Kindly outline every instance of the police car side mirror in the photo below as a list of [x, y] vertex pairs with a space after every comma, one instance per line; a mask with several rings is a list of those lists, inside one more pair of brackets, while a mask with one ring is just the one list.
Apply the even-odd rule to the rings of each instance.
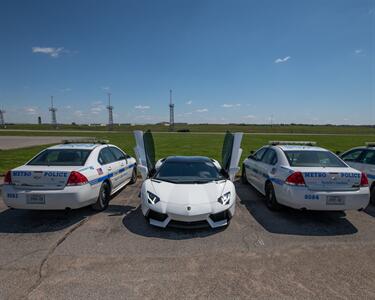
[[341, 153], [341, 151], [336, 151], [337, 152], [335, 152], [337, 156], [338, 154], [338, 157]]

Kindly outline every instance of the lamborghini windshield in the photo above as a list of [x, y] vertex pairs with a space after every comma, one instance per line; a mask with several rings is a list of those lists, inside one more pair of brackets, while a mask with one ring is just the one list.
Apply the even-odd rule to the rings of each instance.
[[220, 180], [224, 179], [224, 176], [220, 174], [218, 170], [212, 162], [208, 161], [165, 161], [156, 174], [154, 178], [160, 180], [175, 183], [207, 183], [213, 181]]

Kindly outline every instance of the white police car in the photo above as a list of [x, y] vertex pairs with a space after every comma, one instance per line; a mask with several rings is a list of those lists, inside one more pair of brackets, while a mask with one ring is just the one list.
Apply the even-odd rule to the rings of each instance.
[[281, 204], [298, 209], [321, 210], [360, 210], [365, 208], [369, 201], [369, 195], [368, 180], [366, 174], [350, 167], [333, 153], [325, 149], [313, 146], [313, 142], [270, 142], [270, 145], [263, 147], [244, 161], [242, 175], [243, 182], [248, 182], [266, 197], [266, 205], [272, 210], [279, 209]]
[[38, 154], [24, 165], [8, 171], [5, 177], [2, 191], [3, 199], [6, 205], [11, 208], [44, 210], [65, 209], [74, 209], [89, 205], [96, 210], [104, 210], [108, 205], [111, 195], [129, 183], [135, 183], [137, 176], [135, 159], [129, 156], [116, 146], [100, 142], [80, 143], [76, 141], [65, 141], [65, 143], [47, 148]]
[[365, 146], [353, 148], [343, 153], [341, 157], [347, 164], [356, 169], [367, 174], [369, 182], [371, 198], [371, 202], [375, 204], [375, 142], [368, 142]]

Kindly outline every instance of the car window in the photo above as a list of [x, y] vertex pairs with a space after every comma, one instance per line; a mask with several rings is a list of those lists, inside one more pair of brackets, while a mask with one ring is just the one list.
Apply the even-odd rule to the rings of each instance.
[[126, 157], [124, 153], [120, 150], [119, 149], [114, 147], [110, 147], [110, 149], [112, 153], [117, 161], [121, 160], [125, 160], [125, 156]]
[[224, 178], [219, 172], [215, 166], [212, 162], [177, 162], [166, 161], [162, 165], [156, 174], [154, 178], [175, 183], [204, 183], [216, 180], [220, 180]]
[[375, 165], [375, 151], [371, 150], [367, 150], [362, 157], [359, 162], [366, 164]]
[[343, 168], [348, 166], [341, 161], [341, 160], [332, 153], [328, 151], [310, 151], [306, 150], [302, 151], [295, 150], [293, 151], [284, 151], [285, 154], [289, 162], [290, 166], [295, 167], [341, 167]]
[[260, 161], [261, 161], [263, 156], [268, 149], [269, 148], [264, 147], [266, 148], [262, 148], [256, 152], [253, 156], [255, 160]]
[[47, 149], [41, 153], [30, 161], [27, 165], [38, 165], [59, 166], [83, 166], [91, 152], [91, 150], [69, 149]]
[[109, 147], [107, 147], [101, 150], [98, 158], [98, 162], [103, 165], [106, 164], [116, 161], [116, 159], [115, 157], [110, 150]]
[[353, 162], [358, 161], [363, 151], [363, 149], [355, 149], [350, 151], [349, 151], [341, 156], [342, 159], [349, 162]]
[[270, 165], [273, 165], [277, 163], [277, 157], [276, 153], [273, 149], [269, 149], [263, 156], [262, 161], [263, 162]]

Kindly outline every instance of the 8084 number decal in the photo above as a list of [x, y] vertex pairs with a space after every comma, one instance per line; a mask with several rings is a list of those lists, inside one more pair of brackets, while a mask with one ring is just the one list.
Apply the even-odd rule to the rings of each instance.
[[306, 200], [319, 200], [319, 195], [307, 194], [306, 194], [304, 198]]

